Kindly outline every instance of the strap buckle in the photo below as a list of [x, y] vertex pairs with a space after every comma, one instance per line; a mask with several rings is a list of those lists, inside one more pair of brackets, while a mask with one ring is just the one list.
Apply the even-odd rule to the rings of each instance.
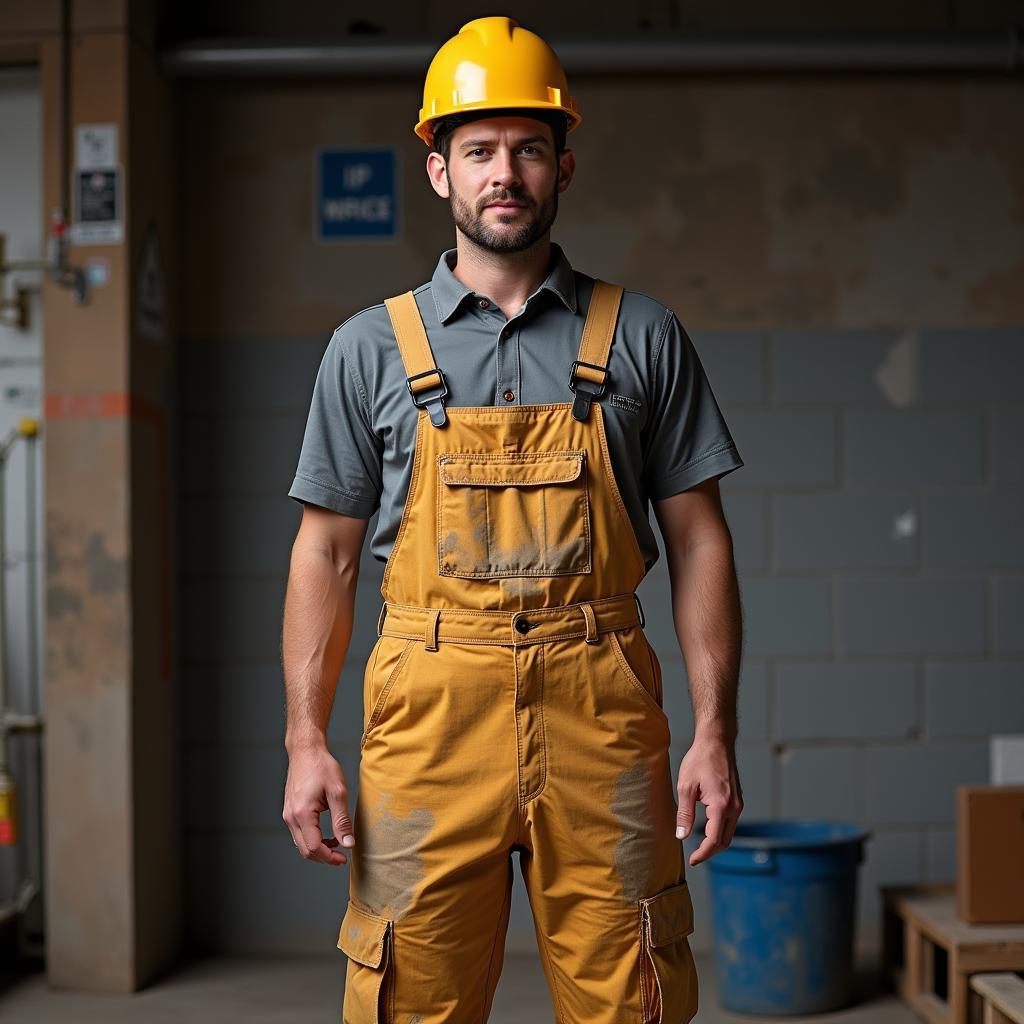
[[385, 601], [381, 608], [378, 616], [376, 629], [378, 638], [382, 636], [383, 626], [387, 611], [387, 602]]
[[607, 378], [608, 370], [606, 366], [587, 362], [577, 359], [572, 362], [568, 383], [569, 388], [574, 392], [575, 397], [572, 409], [573, 417], [579, 420], [583, 420], [587, 418], [592, 400], [604, 394], [606, 387], [605, 379], [599, 384], [584, 378], [576, 379], [577, 367], [582, 365], [600, 372]]
[[[406, 378], [407, 386], [412, 396], [413, 403], [419, 408], [426, 407], [432, 424], [436, 426], [443, 426], [447, 419], [443, 400], [449, 393], [445, 378], [439, 366]], [[434, 387], [423, 389], [417, 393], [412, 386], [412, 381], [431, 375], [437, 375], [440, 383]]]
[[636, 604], [640, 620], [639, 624], [642, 629], [645, 625], [645, 616], [641, 602], [637, 593], [633, 591], [633, 596]]

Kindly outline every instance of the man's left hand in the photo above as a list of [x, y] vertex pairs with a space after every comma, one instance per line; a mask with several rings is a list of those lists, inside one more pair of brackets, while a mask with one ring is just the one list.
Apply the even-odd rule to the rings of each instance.
[[688, 861], [692, 867], [730, 846], [738, 819], [744, 806], [736, 764], [734, 742], [717, 736], [702, 736], [698, 734], [693, 744], [681, 761], [677, 783], [678, 803], [676, 836], [681, 839], [689, 835], [695, 817], [696, 801], [700, 800], [705, 806], [707, 819], [704, 840]]

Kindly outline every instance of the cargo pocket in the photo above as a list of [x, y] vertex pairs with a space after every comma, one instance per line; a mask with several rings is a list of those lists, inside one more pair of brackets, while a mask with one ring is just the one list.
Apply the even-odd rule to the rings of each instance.
[[640, 900], [641, 922], [641, 984], [644, 1024], [684, 1024], [695, 1017], [698, 1009], [698, 978], [687, 936], [693, 932], [693, 909], [688, 883], [684, 882]]
[[437, 533], [439, 575], [466, 577], [545, 576], [591, 572], [591, 534], [585, 450], [560, 451], [499, 454], [448, 453], [438, 457]]
[[393, 1020], [393, 985], [389, 982], [393, 975], [391, 967], [393, 951], [392, 934], [393, 926], [391, 921], [366, 912], [350, 902], [342, 923], [337, 946], [348, 956], [342, 1015], [343, 1024], [390, 1024]]

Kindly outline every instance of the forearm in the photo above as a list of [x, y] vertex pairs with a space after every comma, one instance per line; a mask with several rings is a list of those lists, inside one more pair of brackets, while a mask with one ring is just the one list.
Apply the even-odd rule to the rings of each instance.
[[695, 726], [695, 736], [713, 736], [732, 742], [738, 732], [737, 695], [741, 648], [742, 626], [740, 599], [730, 540], [726, 537], [693, 544], [685, 553], [672, 576], [673, 613], [677, 633], [687, 666]]
[[327, 551], [310, 547], [293, 551], [284, 606], [282, 640], [282, 661], [286, 695], [286, 746], [290, 753], [301, 747], [324, 745], [338, 678], [351, 638], [359, 560], [335, 562]]

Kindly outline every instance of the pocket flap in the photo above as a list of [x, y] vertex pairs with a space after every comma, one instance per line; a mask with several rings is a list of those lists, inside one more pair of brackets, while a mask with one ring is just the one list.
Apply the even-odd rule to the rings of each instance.
[[640, 901], [647, 921], [649, 944], [656, 947], [678, 940], [692, 933], [694, 929], [692, 899], [686, 881]]
[[585, 450], [552, 452], [516, 453], [491, 457], [479, 454], [445, 455], [439, 459], [440, 478], [444, 483], [457, 485], [498, 486], [558, 483], [570, 481], [580, 476]]
[[337, 946], [349, 957], [368, 967], [379, 968], [384, 956], [385, 942], [391, 921], [366, 912], [350, 902], [345, 913], [339, 934]]

